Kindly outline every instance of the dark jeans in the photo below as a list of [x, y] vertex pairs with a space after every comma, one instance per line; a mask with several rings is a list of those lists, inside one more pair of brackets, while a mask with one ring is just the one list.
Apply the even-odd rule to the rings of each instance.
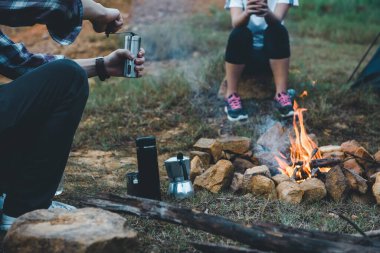
[[89, 93], [87, 75], [81, 67], [71, 60], [58, 60], [42, 66], [5, 85], [0, 85], [0, 183], [1, 191], [7, 194], [4, 205], [3, 212], [7, 215], [15, 217], [36, 209], [48, 208], [54, 195], [66, 165], [73, 138], [81, 118]]
[[244, 72], [248, 74], [265, 74], [263, 75], [271, 74], [271, 70], [269, 62], [269, 59], [282, 59], [291, 57], [290, 56], [289, 36], [287, 30], [282, 24], [279, 23], [268, 26], [264, 33], [264, 47], [261, 49], [253, 49], [253, 33], [246, 27], [238, 27], [233, 29], [229, 37], [226, 50], [225, 61], [233, 64], [245, 64], [246, 66]]

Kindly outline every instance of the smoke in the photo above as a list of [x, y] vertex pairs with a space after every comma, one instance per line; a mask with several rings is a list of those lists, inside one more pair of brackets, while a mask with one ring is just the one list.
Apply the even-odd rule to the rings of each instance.
[[289, 150], [290, 144], [289, 136], [292, 132], [291, 127], [289, 127], [287, 123], [281, 123], [277, 121], [270, 117], [267, 117], [263, 124], [257, 128], [262, 132], [255, 145], [254, 146], [254, 155], [258, 158], [260, 163], [268, 166], [271, 171], [272, 175], [278, 174], [278, 164], [276, 160], [275, 161], [275, 156], [280, 156], [280, 154], [287, 154]]
[[[225, 11], [219, 10], [218, 15], [201, 14], [194, 12], [192, 1], [182, 0], [152, 0], [148, 1], [135, 1], [131, 17], [131, 25], [130, 30], [142, 36], [142, 45], [147, 53], [146, 73], [150, 75], [158, 76], [166, 76], [167, 72], [174, 74], [180, 74], [189, 84], [193, 92], [197, 93], [203, 88], [211, 88], [210, 83], [205, 79], [206, 69], [210, 60], [214, 55], [216, 51], [219, 53], [219, 48], [224, 51], [225, 38], [217, 36], [215, 32], [223, 28], [224, 30], [226, 25], [221, 26], [222, 20], [226, 20], [230, 23], [229, 17], [221, 17], [220, 13], [225, 13]], [[210, 8], [208, 4], [204, 4], [205, 8]], [[223, 76], [218, 77], [220, 83]], [[216, 45], [214, 41], [221, 43]]]

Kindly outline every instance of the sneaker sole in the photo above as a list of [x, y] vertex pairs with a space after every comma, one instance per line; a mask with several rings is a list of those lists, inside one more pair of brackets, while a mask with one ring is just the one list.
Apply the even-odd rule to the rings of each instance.
[[10, 229], [11, 225], [0, 225], [0, 232], [6, 232]]
[[294, 115], [294, 111], [291, 111], [286, 114], [280, 114], [282, 118], [286, 118], [291, 117]]
[[244, 121], [248, 119], [248, 115], [240, 115], [236, 118], [233, 118], [228, 115], [228, 112], [227, 107], [224, 107], [224, 111], [227, 115], [228, 120], [232, 122], [240, 121]]

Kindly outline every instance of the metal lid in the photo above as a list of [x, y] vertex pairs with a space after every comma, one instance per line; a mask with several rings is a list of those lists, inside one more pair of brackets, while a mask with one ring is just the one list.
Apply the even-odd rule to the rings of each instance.
[[156, 144], [156, 140], [154, 136], [149, 136], [145, 137], [140, 137], [136, 139], [136, 146], [141, 148], [147, 146], [155, 146]]

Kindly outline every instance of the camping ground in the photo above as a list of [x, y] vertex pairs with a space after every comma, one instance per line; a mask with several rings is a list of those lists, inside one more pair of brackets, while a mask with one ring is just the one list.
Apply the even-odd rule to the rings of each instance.
[[[158, 142], [159, 165], [162, 169], [161, 189], [165, 194], [168, 183], [164, 173], [163, 161], [180, 151], [186, 154], [192, 149], [192, 145], [201, 137], [216, 138], [222, 130], [235, 135], [250, 137], [254, 141], [276, 120], [269, 100], [259, 101], [247, 100], [250, 119], [244, 124], [232, 124], [226, 121], [222, 107], [224, 103], [216, 98], [219, 85], [224, 76], [223, 61], [224, 49], [231, 27], [229, 14], [222, 9], [221, 1], [199, 1], [191, 7], [183, 1], [177, 1], [173, 6], [165, 1], [133, 1], [124, 11], [130, 11], [128, 28], [141, 34], [147, 58], [146, 74], [143, 78], [135, 80], [120, 78], [102, 82], [95, 78], [90, 81], [91, 94], [81, 123], [76, 135], [66, 172], [64, 193], [57, 199], [76, 205], [84, 193], [111, 192], [126, 193], [125, 173], [137, 170], [134, 139], [138, 136], [155, 135]], [[309, 95], [297, 101], [308, 110], [305, 114], [305, 122], [308, 132], [317, 135], [319, 145], [340, 144], [345, 141], [355, 139], [373, 154], [380, 149], [380, 120], [378, 95], [369, 89], [351, 90], [346, 81], [369, 44], [379, 31], [380, 17], [380, 5], [377, 0], [314, 0], [301, 2], [301, 7], [290, 11], [286, 24], [291, 35], [292, 54], [290, 86], [300, 92], [307, 89]], [[352, 219], [363, 231], [380, 229], [380, 209], [375, 205], [356, 204], [349, 200], [339, 203], [326, 200], [311, 204], [290, 205], [249, 195], [236, 195], [226, 192], [215, 194], [198, 190], [194, 198], [177, 202], [163, 194], [164, 200], [174, 204], [225, 217], [241, 223], [249, 223], [257, 221], [278, 223], [295, 227], [342, 233], [356, 233], [355, 229], [331, 213], [339, 212]], [[130, 226], [138, 231], [142, 252], [196, 252], [188, 245], [187, 241], [200, 241], [234, 243], [226, 239], [190, 229], [151, 220], [125, 216], [129, 220]], [[90, 41], [102, 54], [123, 44], [118, 35], [108, 40], [100, 36], [93, 36]], [[72, 49], [69, 54], [83, 54]], [[113, 1], [102, 1], [111, 5]]]

